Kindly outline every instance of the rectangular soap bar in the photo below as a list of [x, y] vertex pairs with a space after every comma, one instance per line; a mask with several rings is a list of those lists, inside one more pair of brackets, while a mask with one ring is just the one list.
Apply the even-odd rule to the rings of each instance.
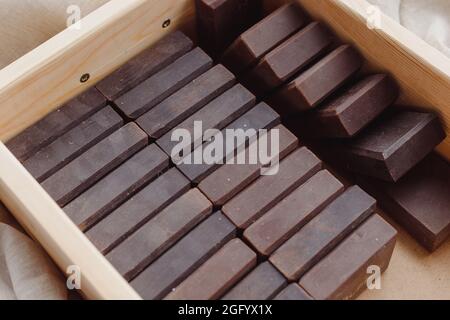
[[[247, 142], [254, 134], [250, 131], [253, 130], [257, 133], [261, 129], [269, 129], [279, 124], [280, 122], [280, 117], [274, 110], [264, 103], [259, 103], [259, 104], [233, 122], [220, 132], [224, 136], [226, 136], [226, 130], [237, 130], [241, 129], [246, 131], [247, 135]], [[178, 167], [193, 183], [198, 183], [211, 173], [222, 164], [229, 154], [225, 148], [224, 149], [223, 154], [225, 155], [221, 162], [219, 161], [212, 164], [204, 163], [198, 164], [191, 160], [191, 164], [185, 163], [181, 163]], [[235, 147], [232, 151], [233, 153], [246, 142], [235, 141]], [[211, 143], [205, 142], [202, 146], [203, 151]], [[193, 151], [193, 154], [201, 148], [199, 147]], [[192, 154], [187, 156], [192, 157]]]
[[214, 254], [226, 243], [235, 237], [235, 226], [218, 211], [200, 224], [152, 264], [131, 282], [134, 289], [140, 294], [143, 299], [153, 300], [154, 299], [161, 299], [168, 294], [194, 271]]
[[244, 231], [244, 236], [263, 256], [268, 256], [276, 250], [281, 245], [292, 236], [330, 203], [343, 191], [344, 187], [335, 177], [326, 170], [322, 170], [280, 202], [274, 207]]
[[86, 120], [81, 122], [80, 124], [37, 152], [23, 163], [24, 166], [37, 181], [41, 182], [50, 176], [97, 143], [121, 127], [123, 123], [122, 118], [110, 107], [106, 107]]
[[258, 266], [228, 292], [222, 299], [225, 300], [271, 300], [287, 283], [286, 279], [268, 262], [264, 262]]
[[[234, 157], [232, 162], [224, 165], [219, 168], [201, 182], [198, 187], [210, 200], [214, 205], [219, 206], [224, 204], [240, 191], [261, 175], [261, 171], [265, 163], [248, 163], [250, 150], [258, 150], [253, 146], [259, 144], [260, 136], [257, 141], [252, 142], [250, 146], [240, 152], [244, 153], [245, 164], [235, 164], [240, 157], [239, 153]], [[273, 130], [278, 130], [279, 134], [279, 159], [282, 159], [291, 152], [298, 146], [298, 139], [282, 125], [280, 125], [267, 132], [270, 138], [273, 134]], [[226, 211], [225, 216], [233, 217], [225, 206]], [[269, 137], [267, 141], [271, 141]], [[272, 153], [271, 148], [269, 153]], [[269, 160], [267, 164], [271, 161]]]
[[396, 183], [390, 183], [366, 177], [358, 176], [357, 180], [365, 189], [376, 197], [381, 207], [415, 238], [420, 243], [430, 251], [434, 251], [450, 237], [450, 164], [434, 152], [428, 156]]
[[161, 70], [192, 49], [193, 45], [192, 41], [181, 32], [177, 31], [169, 34], [150, 47], [127, 62], [122, 66], [97, 84], [96, 86], [111, 102], [136, 86], [149, 77]]
[[368, 216], [374, 212], [376, 205], [376, 201], [357, 186], [353, 186], [348, 189], [338, 197], [320, 213], [302, 228], [291, 238], [272, 254], [270, 261], [289, 281], [298, 281], [301, 276], [325, 256], [343, 239], [363, 222]]
[[397, 99], [399, 93], [397, 85], [388, 75], [382, 74], [377, 74], [366, 77], [348, 89], [341, 95], [307, 115], [299, 125], [305, 127], [304, 132], [313, 137], [342, 138], [347, 138], [355, 136], [357, 134], [374, 120], [388, 107]]
[[445, 133], [437, 116], [433, 114], [408, 111], [398, 111], [387, 113], [370, 126], [362, 133], [352, 140], [337, 142], [334, 146], [333, 150], [339, 162], [348, 170], [387, 181], [397, 181], [426, 156], [445, 138]]
[[145, 224], [129, 237], [105, 256], [123, 277], [129, 281], [135, 277], [152, 262], [186, 234], [209, 214], [212, 212], [212, 205], [198, 189], [191, 189], [164, 209], [152, 219]]
[[218, 57], [241, 33], [258, 21], [262, 14], [263, 5], [262, 0], [195, 0], [196, 7], [197, 27], [200, 45], [213, 57]]
[[313, 300], [313, 298], [301, 288], [298, 284], [294, 283], [292, 283], [280, 292], [274, 299], [275, 300], [293, 301], [300, 300]]
[[128, 118], [135, 119], [143, 114], [172, 94], [193, 80], [212, 67], [212, 61], [210, 57], [199, 48], [195, 49], [187, 53], [163, 69], [115, 100], [117, 106]]
[[358, 296], [366, 287], [367, 279], [371, 274], [366, 272], [369, 266], [379, 266], [381, 273], [387, 268], [394, 248], [397, 234], [396, 230], [379, 216], [375, 214], [356, 230], [328, 255], [316, 265], [304, 276], [300, 279], [300, 285], [316, 299], [321, 300], [330, 299], [332, 300], [351, 299]]
[[167, 155], [154, 144], [147, 147], [135, 155], [120, 166], [63, 208], [65, 212], [82, 231], [86, 231], [114, 209], [131, 195], [138, 189], [157, 176], [163, 170], [169, 166], [169, 159]]
[[99, 180], [105, 175], [146, 145], [148, 141], [147, 135], [134, 123], [129, 123], [115, 132], [81, 155], [51, 176], [42, 182], [42, 186], [49, 194], [60, 206], [64, 206]]
[[291, 154], [281, 161], [278, 174], [272, 175], [262, 176], [223, 206], [223, 213], [240, 229], [245, 229], [283, 199], [294, 190], [308, 180], [320, 170], [322, 169], [322, 161], [304, 146]]
[[318, 106], [322, 101], [333, 93], [355, 74], [361, 68], [363, 61], [360, 55], [350, 45], [342, 45], [329, 54], [288, 84], [281, 88], [279, 92], [275, 94], [275, 99], [279, 101], [279, 104], [285, 105], [285, 109], [292, 113], [309, 110]]
[[[181, 142], [172, 140], [172, 135], [174, 130], [179, 129], [183, 129], [188, 131], [191, 138], [189, 143], [182, 143], [186, 146], [180, 152], [179, 161], [191, 153], [194, 145], [202, 144], [204, 132], [209, 129], [221, 129], [253, 107], [256, 99], [255, 96], [240, 84], [239, 83], [206, 105], [187, 119], [181, 123], [175, 128], [167, 133], [157, 140], [157, 144], [170, 156], [175, 146]], [[201, 131], [195, 130], [195, 125], [200, 126]]]
[[222, 63], [234, 73], [238, 74], [254, 64], [267, 53], [303, 27], [307, 23], [307, 19], [305, 15], [301, 10], [298, 5], [294, 3], [290, 3], [280, 8], [259, 22], [241, 35], [233, 43], [225, 52], [222, 59]]
[[206, 104], [233, 86], [235, 82], [235, 77], [226, 68], [221, 65], [217, 65], [192, 81], [184, 87], [166, 99], [136, 120], [140, 127], [144, 129], [151, 138], [157, 139], [181, 122], [197, 111]]
[[112, 212], [86, 232], [86, 235], [99, 250], [105, 255], [116, 246], [172, 202], [190, 189], [190, 183], [176, 168], [172, 168], [160, 176]]
[[250, 270], [256, 265], [256, 254], [246, 245], [239, 239], [233, 239], [202, 265], [168, 295], [164, 298], [167, 300], [211, 300], [220, 298], [225, 292], [237, 282]]
[[288, 39], [276, 48], [264, 56], [261, 60], [245, 77], [248, 80], [244, 82], [249, 84], [251, 88], [255, 90], [260, 94], [270, 91], [282, 85], [297, 73], [302, 70], [319, 57], [330, 47], [333, 41], [331, 35], [323, 25], [318, 22], [313, 22]]
[[52, 112], [8, 141], [6, 145], [10, 151], [14, 154], [16, 158], [22, 162], [53, 141], [85, 120], [105, 106], [107, 101], [94, 87], [86, 91], [56, 110]]

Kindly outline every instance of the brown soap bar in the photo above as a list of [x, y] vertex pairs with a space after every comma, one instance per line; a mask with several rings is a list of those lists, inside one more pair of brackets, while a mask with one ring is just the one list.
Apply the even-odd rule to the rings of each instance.
[[[176, 129], [185, 129], [190, 133], [191, 139], [191, 143], [186, 144], [182, 151], [181, 159], [190, 154], [194, 145], [202, 144], [203, 138], [203, 132], [209, 129], [221, 129], [249, 110], [255, 103], [256, 97], [239, 83], [215, 99], [177, 126]], [[171, 155], [174, 148], [180, 141], [172, 141], [172, 130], [157, 140], [158, 145], [168, 154]], [[195, 122], [201, 122], [202, 132], [197, 136], [194, 128]]]
[[283, 300], [287, 301], [291, 300], [295, 301], [296, 300], [313, 300], [313, 298], [301, 288], [298, 284], [294, 283], [292, 283], [278, 294], [274, 299], [275, 300]]
[[212, 61], [210, 57], [199, 48], [195, 49], [187, 53], [165, 68], [149, 78], [114, 101], [119, 108], [128, 118], [135, 119], [143, 114], [172, 94], [193, 80], [212, 67]]
[[[198, 187], [210, 200], [215, 206], [221, 206], [229, 200], [240, 191], [260, 176], [263, 165], [259, 160], [256, 164], [248, 163], [250, 150], [258, 150], [254, 146], [260, 143], [254, 140], [249, 147], [241, 151], [245, 156], [245, 164], [235, 164], [239, 158], [239, 154], [234, 157], [233, 162], [225, 164], [215, 171], [201, 182]], [[292, 133], [283, 126], [280, 125], [267, 132], [269, 137], [266, 140], [270, 143], [273, 130], [278, 130], [279, 134], [279, 158], [281, 159], [294, 150], [298, 145], [298, 140]], [[227, 211], [225, 215], [233, 217], [227, 207], [224, 207]], [[269, 147], [269, 154], [273, 153]], [[260, 136], [258, 140], [262, 138]]]
[[317, 137], [344, 138], [355, 136], [359, 132], [368, 125], [396, 100], [398, 93], [398, 88], [395, 82], [387, 75], [382, 74], [378, 74], [367, 77], [360, 81], [334, 100], [306, 116], [300, 125], [305, 126], [304, 131], [309, 135]]
[[291, 238], [278, 249], [274, 253], [270, 258], [273, 265], [290, 281], [298, 281], [301, 276], [325, 256], [375, 210], [376, 204], [375, 200], [357, 186], [349, 188], [313, 219], [302, 228]]
[[210, 54], [215, 57], [222, 53], [241, 33], [258, 21], [262, 14], [263, 5], [262, 0], [196, 0], [196, 8], [197, 26], [200, 45]]
[[99, 180], [105, 175], [147, 144], [148, 138], [146, 134], [134, 123], [129, 123], [112, 134], [78, 157], [41, 183], [43, 187], [49, 194], [60, 206], [64, 206]]
[[205, 105], [228, 89], [232, 87], [235, 82], [235, 77], [226, 68], [221, 65], [217, 65], [206, 72], [166, 99], [139, 118], [137, 122], [147, 133], [152, 138], [157, 139]]
[[300, 281], [300, 285], [314, 298], [320, 300], [328, 299], [335, 300], [356, 298], [366, 287], [367, 279], [374, 273], [368, 273], [368, 266], [379, 266], [381, 273], [387, 268], [395, 245], [397, 231], [378, 215], [374, 215], [356, 230], [328, 255], [311, 269]]
[[192, 41], [181, 32], [177, 31], [169, 34], [155, 44], [127, 62], [122, 66], [95, 86], [111, 101], [116, 99], [145, 80], [152, 75], [161, 70], [192, 49], [193, 45]]
[[50, 176], [97, 143], [121, 127], [123, 123], [122, 118], [110, 107], [106, 107], [95, 114], [45, 147], [29, 158], [23, 164], [24, 166], [39, 183]]
[[46, 146], [68, 131], [75, 127], [80, 123], [88, 118], [106, 105], [106, 99], [95, 88], [91, 88], [67, 103], [62, 107], [50, 113], [39, 121], [8, 141], [6, 145], [19, 161], [24, 161], [42, 148]]
[[223, 213], [240, 229], [244, 229], [282, 200], [286, 196], [322, 169], [322, 162], [309, 150], [304, 146], [291, 154], [280, 163], [278, 174], [272, 175], [262, 176], [231, 200], [223, 206]]
[[[260, 103], [249, 111], [230, 124], [221, 132], [224, 137], [226, 134], [226, 130], [236, 130], [240, 129], [245, 130], [249, 133], [247, 141], [253, 136], [247, 129], [253, 129], [256, 133], [261, 129], [269, 129], [280, 123], [280, 117], [274, 110], [264, 103]], [[193, 183], [198, 183], [215, 170], [215, 169], [221, 165], [220, 163], [207, 164], [207, 163], [196, 164], [191, 161], [191, 164], [181, 163], [178, 167]], [[241, 146], [240, 141], [236, 141], [233, 153]], [[223, 154], [226, 156], [222, 160], [222, 164], [228, 155], [225, 147]], [[201, 146], [204, 150], [210, 143], [206, 142]], [[197, 152], [196, 148], [193, 152]]]
[[387, 181], [397, 181], [435, 148], [445, 137], [445, 133], [436, 114], [402, 111], [386, 114], [354, 139], [336, 143], [333, 149], [337, 158], [348, 170]]
[[326, 50], [332, 43], [332, 37], [323, 25], [318, 22], [313, 22], [301, 30], [265, 56], [253, 69], [246, 78], [250, 86], [260, 93], [271, 90], [282, 85], [298, 72], [302, 70], [316, 58], [326, 51]]
[[127, 281], [131, 280], [182, 237], [209, 214], [212, 212], [212, 204], [196, 189], [192, 189], [168, 206], [152, 219], [141, 227], [137, 231], [106, 255], [107, 258], [118, 271], [124, 276]]
[[268, 262], [264, 262], [258, 266], [226, 294], [222, 299], [225, 300], [267, 300], [272, 299], [277, 292], [284, 287], [287, 283], [286, 279]]
[[358, 176], [357, 181], [366, 189], [378, 199], [380, 206], [414, 237], [419, 242], [426, 248], [431, 251], [436, 250], [450, 236], [450, 166], [448, 162], [433, 152], [395, 184], [374, 179]]
[[191, 274], [195, 270], [214, 254], [226, 243], [235, 237], [235, 226], [219, 212], [208, 218], [189, 233], [133, 280], [131, 284], [144, 300], [161, 299], [165, 296]]
[[273, 208], [244, 231], [244, 237], [263, 255], [268, 256], [293, 235], [339, 195], [343, 191], [344, 187], [335, 177], [326, 170], [322, 170], [280, 202]]
[[91, 227], [113, 210], [123, 201], [169, 166], [169, 159], [167, 155], [155, 145], [150, 145], [138, 153], [74, 200], [64, 207], [64, 211], [81, 230], [85, 231]]
[[223, 64], [236, 74], [238, 74], [254, 64], [267, 53], [303, 27], [307, 22], [307, 18], [296, 3], [291, 3], [280, 8], [262, 20], [244, 33], [238, 38], [233, 43], [225, 52], [222, 59]]
[[123, 204], [89, 230], [86, 235], [103, 254], [106, 254], [158, 213], [190, 188], [190, 182], [175, 168], [173, 168], [160, 176], [141, 191], [133, 196]]
[[220, 298], [225, 292], [237, 282], [250, 270], [256, 265], [256, 254], [246, 245], [239, 239], [233, 239], [202, 265], [192, 274], [172, 291], [165, 299], [170, 300], [211, 300]]
[[286, 85], [275, 95], [275, 99], [278, 100], [280, 105], [284, 105], [285, 109], [292, 113], [309, 110], [315, 107], [333, 93], [357, 72], [361, 67], [363, 62], [360, 55], [349, 45], [342, 45], [333, 51], [290, 83]]

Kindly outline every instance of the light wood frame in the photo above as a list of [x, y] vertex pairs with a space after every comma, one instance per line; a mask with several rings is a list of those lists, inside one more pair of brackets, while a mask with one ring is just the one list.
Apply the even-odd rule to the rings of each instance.
[[[0, 71], [0, 140], [6, 141], [53, 110], [60, 105], [92, 85], [165, 34], [187, 23], [192, 23], [194, 15], [194, 0], [112, 0], [82, 20], [82, 28], [78, 30], [67, 29], [4, 69]], [[366, 26], [369, 4], [364, 0], [297, 0], [310, 14], [331, 26], [343, 39], [356, 45], [369, 62], [371, 69], [389, 71], [401, 85], [403, 102], [430, 108], [439, 112], [448, 132], [450, 121], [450, 59], [384, 15], [380, 15], [381, 29], [371, 30]], [[0, 198], [24, 227], [44, 248], [64, 272], [69, 265], [78, 265], [82, 272], [82, 291], [87, 298], [98, 299], [140, 299], [136, 293], [78, 229], [6, 148], [0, 142]], [[448, 138], [439, 148], [440, 152], [450, 159], [450, 141]], [[280, 5], [287, 0], [268, 0], [266, 5], [271, 8]], [[80, 76], [89, 72], [90, 80], [84, 84], [80, 83]], [[168, 28], [161, 27], [168, 18], [172, 22]]]

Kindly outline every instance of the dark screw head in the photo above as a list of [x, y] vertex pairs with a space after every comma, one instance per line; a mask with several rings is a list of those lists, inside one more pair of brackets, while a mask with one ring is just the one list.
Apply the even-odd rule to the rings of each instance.
[[90, 76], [90, 74], [88, 73], [84, 74], [83, 74], [80, 79], [80, 82], [83, 83], [87, 82], [89, 80]]
[[162, 25], [163, 28], [166, 28], [170, 26], [171, 22], [171, 21], [172, 20], [168, 19], [164, 21]]

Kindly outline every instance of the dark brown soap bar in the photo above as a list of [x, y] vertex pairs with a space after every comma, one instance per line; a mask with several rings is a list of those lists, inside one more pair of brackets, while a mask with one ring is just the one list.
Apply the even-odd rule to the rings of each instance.
[[257, 256], [252, 250], [239, 239], [233, 239], [202, 265], [168, 295], [164, 298], [168, 300], [210, 300], [219, 298], [231, 287], [237, 282], [250, 270], [256, 265]]
[[76, 126], [80, 123], [85, 120], [105, 106], [107, 101], [96, 88], [91, 88], [67, 103], [62, 107], [52, 112], [39, 121], [8, 141], [6, 145], [9, 149], [20, 161], [24, 161], [42, 148], [46, 146], [62, 135]]
[[136, 119], [169, 96], [193, 80], [212, 67], [212, 61], [210, 57], [199, 48], [195, 48], [178, 59], [168, 66], [141, 83], [114, 101], [119, 109], [128, 117], [132, 119]]
[[244, 229], [282, 200], [286, 196], [322, 169], [322, 162], [309, 150], [304, 146], [286, 157], [280, 164], [278, 173], [273, 175], [262, 176], [231, 200], [223, 206], [223, 213], [240, 229]]
[[275, 100], [287, 110], [291, 113], [308, 110], [314, 108], [319, 105], [322, 101], [333, 93], [357, 72], [361, 67], [363, 62], [361, 57], [350, 45], [342, 45], [333, 51], [290, 83], [281, 88], [279, 92], [275, 95]]
[[[183, 143], [185, 147], [177, 153], [180, 161], [192, 152], [192, 147], [203, 143], [203, 132], [209, 129], [221, 129], [253, 107], [256, 99], [255, 96], [240, 84], [238, 84], [231, 88], [195, 113], [190, 117], [178, 125], [175, 129], [183, 129], [190, 133], [190, 143]], [[181, 142], [172, 140], [172, 135], [173, 131], [170, 131], [156, 141], [157, 143], [167, 154], [172, 155], [175, 146]], [[196, 134], [195, 125], [198, 125], [201, 120], [201, 134]]]
[[225, 295], [222, 299], [225, 300], [271, 300], [287, 283], [286, 279], [268, 262], [265, 262], [259, 265]]
[[356, 228], [371, 214], [375, 211], [376, 201], [357, 186], [349, 188], [313, 219], [302, 228], [291, 238], [278, 249], [273, 254], [270, 258], [271, 262], [290, 281], [298, 281], [301, 276], [325, 256], [343, 239]]
[[379, 266], [381, 273], [387, 268], [394, 249], [397, 231], [379, 216], [375, 214], [356, 230], [328, 255], [317, 264], [304, 276], [300, 279], [300, 284], [313, 298], [321, 300], [328, 299], [335, 300], [356, 298], [366, 287], [368, 277], [374, 274], [368, 273], [368, 266]]
[[[270, 107], [264, 103], [260, 103], [249, 111], [227, 126], [221, 132], [223, 136], [226, 136], [226, 130], [237, 130], [241, 129], [247, 131], [248, 134], [245, 143], [253, 136], [249, 130], [253, 130], [257, 133], [261, 129], [269, 129], [280, 123], [280, 116]], [[220, 166], [228, 156], [227, 150], [225, 148], [223, 153], [225, 156], [222, 162], [210, 164], [204, 163], [199, 164], [193, 163], [181, 163], [178, 167], [193, 183], [198, 183]], [[232, 151], [233, 153], [243, 144], [236, 140], [235, 147]], [[204, 150], [210, 143], [206, 142], [201, 146]], [[196, 148], [193, 152], [197, 152]]]
[[157, 139], [197, 111], [205, 105], [228, 89], [232, 87], [235, 82], [235, 77], [226, 68], [221, 65], [217, 65], [206, 72], [166, 99], [139, 118], [137, 122], [147, 133], [152, 138]]
[[223, 64], [236, 74], [238, 74], [254, 64], [267, 53], [296, 32], [301, 28], [306, 25], [307, 21], [306, 17], [297, 4], [291, 3], [280, 8], [259, 22], [236, 39], [230, 47], [226, 51], [222, 59]]
[[222, 53], [241, 33], [258, 21], [262, 14], [263, 5], [262, 0], [196, 0], [196, 8], [197, 26], [200, 45], [210, 54], [215, 57]]
[[[207, 177], [198, 185], [199, 189], [217, 206], [221, 206], [229, 200], [240, 191], [260, 176], [265, 163], [248, 163], [249, 150], [258, 150], [253, 146], [259, 143], [257, 139], [247, 148], [239, 152], [233, 159], [233, 161], [222, 166]], [[279, 158], [282, 159], [298, 147], [298, 139], [288, 130], [284, 126], [280, 125], [267, 132], [269, 136], [273, 135], [273, 130], [278, 130], [279, 134]], [[245, 157], [245, 164], [236, 164], [240, 152], [243, 152]], [[227, 207], [226, 215], [232, 217]], [[269, 149], [271, 154], [273, 150]], [[267, 141], [271, 141], [269, 137]], [[266, 163], [269, 164], [270, 160]]]
[[351, 140], [335, 143], [333, 150], [338, 159], [348, 170], [387, 181], [397, 181], [435, 148], [445, 137], [445, 133], [437, 116], [433, 114], [407, 111], [400, 111], [386, 114], [355, 138]]
[[175, 168], [173, 168], [160, 176], [139, 192], [133, 196], [123, 204], [112, 212], [86, 232], [86, 235], [99, 250], [104, 254], [106, 254], [158, 213], [190, 188], [190, 182]]
[[111, 107], [106, 107], [95, 114], [45, 147], [29, 158], [23, 164], [24, 166], [39, 183], [50, 176], [97, 143], [121, 127], [123, 120]]
[[249, 83], [250, 87], [255, 89], [259, 93], [263, 93], [269, 91], [282, 85], [298, 72], [302, 70], [323, 53], [332, 45], [332, 37], [323, 25], [318, 22], [313, 22], [266, 55], [261, 60], [246, 77], [247, 81], [245, 83]]
[[134, 123], [129, 123], [112, 134], [78, 157], [41, 183], [43, 187], [49, 194], [60, 206], [64, 206], [99, 180], [106, 174], [146, 145], [148, 141], [147, 135]]
[[226, 243], [235, 237], [235, 226], [219, 212], [217, 212], [200, 224], [177, 243], [132, 281], [131, 284], [143, 299], [153, 300], [154, 299], [161, 299], [168, 294], [194, 271], [214, 254]]
[[356, 181], [377, 198], [381, 207], [415, 238], [420, 243], [426, 248], [431, 251], [436, 250], [450, 235], [450, 166], [448, 162], [433, 152], [396, 183], [390, 183], [366, 177], [358, 176]]
[[131, 280], [182, 237], [209, 214], [212, 212], [212, 205], [201, 192], [196, 189], [191, 189], [163, 210], [105, 256], [126, 280]]
[[145, 50], [134, 58], [130, 60], [110, 75], [98, 83], [96, 86], [110, 101], [114, 100], [136, 86], [155, 73], [161, 70], [192, 49], [193, 45], [192, 41], [181, 32], [177, 31], [169, 34], [152, 46]]
[[378, 74], [369, 76], [358, 82], [341, 95], [329, 103], [319, 107], [315, 112], [309, 113], [299, 125], [305, 126], [304, 131], [309, 135], [317, 137], [340, 138], [346, 138], [354, 136], [374, 120], [388, 107], [395, 101], [398, 95], [398, 88], [396, 84], [388, 75], [382, 74]]
[[81, 230], [85, 231], [91, 227], [113, 210], [137, 190], [159, 174], [163, 170], [169, 166], [169, 159], [167, 155], [154, 144], [145, 148], [97, 183], [66, 206], [64, 207], [64, 211]]
[[322, 170], [280, 202], [274, 207], [244, 231], [244, 236], [263, 256], [268, 256], [287, 240], [292, 236], [338, 196], [343, 191], [344, 187], [335, 177], [326, 170]]
[[298, 284], [294, 283], [292, 283], [279, 293], [274, 299], [275, 300], [284, 300], [286, 301], [291, 300], [295, 301], [296, 300], [313, 300], [313, 298], [301, 288]]

